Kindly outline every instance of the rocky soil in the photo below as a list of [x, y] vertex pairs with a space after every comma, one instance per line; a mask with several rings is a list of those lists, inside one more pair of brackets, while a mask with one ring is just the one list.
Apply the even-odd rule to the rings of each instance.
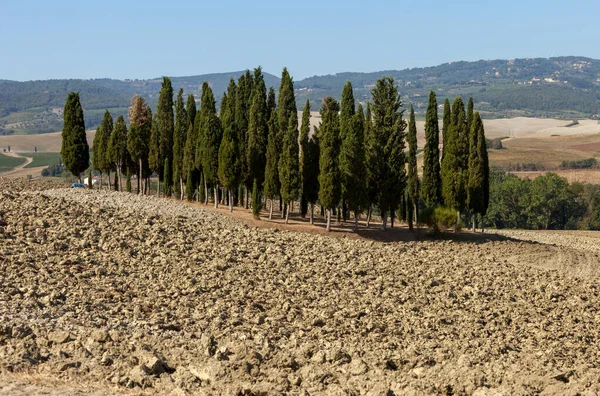
[[553, 245], [513, 239], [459, 242], [439, 241], [388, 243], [251, 227], [236, 219], [173, 201], [105, 191], [56, 188], [49, 184], [0, 179], [0, 394], [43, 393], [55, 388], [55, 394], [157, 393], [162, 394], [357, 394], [382, 395], [441, 394], [510, 395], [549, 394], [596, 394], [600, 391], [599, 298], [598, 253], [567, 242]]

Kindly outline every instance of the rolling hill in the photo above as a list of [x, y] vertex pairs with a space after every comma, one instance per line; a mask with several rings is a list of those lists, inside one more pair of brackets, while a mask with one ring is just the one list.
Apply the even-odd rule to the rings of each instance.
[[[597, 116], [600, 105], [600, 60], [572, 56], [566, 57], [505, 60], [483, 60], [475, 62], [452, 62], [432, 67], [364, 73], [345, 72], [333, 75], [315, 76], [295, 82], [296, 98], [300, 109], [307, 98], [315, 103], [312, 110], [318, 110], [321, 99], [327, 96], [340, 97], [343, 85], [350, 80], [355, 88], [355, 98], [364, 103], [370, 99], [370, 91], [377, 79], [383, 76], [391, 76], [397, 81], [404, 102], [414, 104], [418, 115], [424, 113], [429, 91], [436, 90], [439, 104], [447, 97], [452, 98], [459, 95], [474, 97], [476, 107], [486, 118], [513, 117], [591, 118]], [[148, 80], [125, 80], [103, 79], [79, 80], [54, 80], [21, 82], [0, 80], [0, 134], [22, 134], [50, 132], [62, 129], [62, 108], [68, 91], [80, 91], [87, 127], [93, 128], [98, 125], [105, 109], [109, 109], [115, 116], [126, 113], [130, 98], [135, 93], [142, 94], [154, 108], [162, 79], [157, 78]], [[230, 78], [237, 78], [244, 72], [220, 73], [172, 78], [174, 90], [183, 88], [186, 94], [193, 93], [199, 99], [202, 83], [207, 80], [211, 85], [218, 101], [225, 90]], [[264, 72], [267, 86], [278, 86], [280, 78]]]

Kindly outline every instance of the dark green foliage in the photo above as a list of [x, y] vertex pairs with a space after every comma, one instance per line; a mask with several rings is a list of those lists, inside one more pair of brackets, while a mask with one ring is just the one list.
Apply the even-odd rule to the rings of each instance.
[[[355, 113], [355, 102], [353, 94], [353, 90], [351, 82], [347, 82], [344, 86], [342, 93], [341, 105], [340, 118], [340, 140], [343, 144], [345, 137], [351, 128], [353, 123], [352, 119]], [[344, 160], [343, 157], [343, 150], [342, 150], [340, 161], [340, 166], [343, 167]]]
[[159, 177], [160, 181], [162, 181], [163, 173], [164, 160], [161, 160], [160, 153], [160, 138], [158, 126], [157, 116], [155, 113], [152, 118], [152, 124], [151, 129], [149, 151], [149, 155], [148, 160], [150, 169], [156, 173]]
[[[431, 91], [429, 97], [429, 102], [426, 114], [425, 131], [426, 140], [423, 155], [423, 171], [421, 191], [421, 197], [427, 207], [433, 207], [439, 205], [442, 200], [442, 185], [439, 152], [439, 127], [437, 111], [437, 101], [435, 92]], [[444, 156], [448, 147], [444, 145]]]
[[417, 131], [413, 106], [411, 104], [410, 111], [409, 126], [408, 130], [407, 141], [409, 147], [408, 160], [408, 204], [407, 211], [411, 214], [409, 217], [409, 225], [412, 229], [413, 214], [419, 201], [419, 181], [417, 167], [417, 161], [416, 157], [417, 151]]
[[188, 129], [189, 131], [189, 126], [193, 124], [195, 120], [197, 108], [196, 107], [195, 98], [193, 94], [189, 94], [187, 98], [186, 107], [186, 114], [188, 118]]
[[62, 134], [62, 141], [61, 154], [63, 163], [70, 172], [81, 180], [81, 172], [88, 168], [89, 164], [89, 147], [86, 138], [85, 126], [83, 114], [83, 110], [80, 103], [79, 93], [70, 92], [67, 98], [64, 108], [64, 124]]
[[261, 198], [261, 194], [260, 189], [259, 189], [257, 180], [255, 179], [253, 183], [252, 196], [252, 212], [255, 219], [259, 219], [260, 217], [260, 213], [262, 205]]
[[300, 158], [301, 188], [301, 197], [300, 201], [301, 209], [301, 216], [304, 218], [307, 212], [308, 206], [308, 202], [305, 191], [306, 185], [310, 182], [306, 179], [310, 177], [307, 173], [309, 167], [307, 153], [308, 155], [308, 147], [310, 136], [310, 102], [307, 100], [302, 113], [302, 118], [300, 130]]
[[339, 171], [339, 136], [340, 124], [339, 115], [340, 107], [337, 101], [330, 96], [324, 99], [320, 112], [321, 114], [321, 125], [318, 130], [319, 148], [320, 153], [319, 164], [319, 199], [322, 206], [327, 209], [331, 209], [339, 203], [341, 196], [341, 183]]
[[211, 88], [206, 83], [203, 89], [203, 96], [200, 111], [200, 129], [199, 150], [196, 154], [196, 160], [200, 159], [203, 174], [206, 181], [209, 185], [214, 186], [218, 183], [218, 153], [222, 136], [221, 124], [219, 119], [216, 114], [215, 101]]
[[429, 207], [425, 209], [422, 215], [423, 221], [430, 229], [433, 236], [439, 236], [440, 234], [448, 229], [454, 228], [454, 229], [458, 228], [457, 221], [458, 220], [454, 210], [446, 207], [437, 206], [435, 207]]
[[[284, 134], [288, 127], [288, 122], [291, 114], [297, 114], [297, 110], [294, 93], [294, 87], [292, 79], [286, 67], [282, 72], [281, 83], [280, 83], [277, 108], [280, 134]], [[281, 141], [283, 141], [283, 135]]]
[[150, 138], [152, 126], [152, 113], [150, 108], [142, 97], [138, 96], [134, 96], [132, 106], [129, 113], [130, 127], [127, 137], [127, 147], [131, 160], [138, 165], [138, 172], [141, 163], [142, 171], [138, 176], [141, 180], [142, 175], [149, 176], [149, 168], [148, 159], [150, 148]]
[[175, 108], [175, 120], [173, 140], [173, 183], [175, 187], [175, 191], [179, 192], [181, 182], [184, 175], [183, 171], [184, 151], [189, 125], [189, 120], [183, 98], [183, 89], [180, 89], [178, 93]]
[[187, 174], [185, 186], [185, 194], [187, 201], [191, 202], [193, 199], [195, 186], [194, 185], [194, 180], [193, 171], [188, 169]]
[[[131, 176], [131, 172], [129, 168], [127, 169], [126, 178], [126, 191], [130, 193], [132, 192]], [[91, 181], [91, 178], [90, 179]]]
[[246, 156], [245, 158], [246, 162], [247, 176], [252, 181], [256, 180], [258, 186], [262, 186], [264, 182], [265, 169], [266, 163], [266, 151], [268, 136], [266, 105], [267, 95], [261, 68], [255, 69], [253, 81], [254, 83], [254, 91], [252, 94], [252, 99], [249, 116]]
[[108, 148], [108, 153], [110, 160], [115, 166], [117, 170], [117, 176], [119, 180], [118, 186], [121, 188], [120, 181], [120, 173], [121, 169], [126, 163], [129, 157], [127, 149], [127, 128], [122, 114], [117, 120], [109, 141]]
[[598, 166], [598, 161], [594, 158], [588, 158], [588, 159], [568, 161], [562, 161], [560, 168], [561, 169], [584, 169], [597, 168]]
[[474, 115], [474, 109], [473, 98], [469, 97], [467, 108], [466, 117], [467, 129], [468, 133], [470, 133], [472, 124], [474, 120], [473, 121]]
[[236, 123], [238, 134], [238, 146], [240, 162], [240, 179], [249, 190], [252, 186], [247, 184], [253, 182], [248, 177], [247, 158], [248, 131], [250, 112], [250, 106], [248, 101], [252, 96], [252, 86], [253, 88], [252, 76], [247, 69], [244, 74], [239, 77], [237, 86], [236, 101], [236, 112], [235, 110]]
[[466, 190], [468, 175], [467, 169], [468, 157], [468, 149], [465, 148], [465, 142], [468, 142], [467, 127], [464, 105], [461, 98], [457, 96], [452, 107], [452, 115], [451, 124], [447, 134], [447, 146], [445, 149], [445, 155], [442, 164], [442, 193], [445, 206], [461, 211], [464, 207], [466, 202]]
[[372, 114], [371, 109], [371, 104], [367, 102], [367, 106], [365, 114], [365, 133], [366, 155], [365, 154], [367, 173], [367, 204], [370, 208], [375, 202], [377, 194], [376, 177], [375, 169], [376, 161], [375, 163], [376, 157], [374, 150], [377, 146], [377, 144], [373, 130]]
[[444, 150], [441, 157], [443, 161], [445, 148], [447, 144], [447, 132], [450, 126], [451, 122], [451, 108], [450, 103], [448, 98], [446, 98], [444, 102], [443, 118], [442, 135], [442, 146]]
[[165, 180], [165, 188], [164, 192], [166, 197], [170, 197], [171, 195], [171, 186], [166, 183], [166, 181], [172, 173], [170, 167], [171, 166], [169, 161], [168, 158], [165, 158], [165, 161], [163, 169], [164, 169], [164, 173], [163, 180]]
[[[196, 112], [195, 120], [194, 123], [189, 125], [188, 130], [187, 137], [184, 149], [183, 172], [187, 175], [191, 170], [194, 175], [200, 171], [201, 167], [200, 160], [196, 159], [197, 149], [199, 145], [200, 133], [200, 112]], [[197, 181], [195, 177], [191, 178], [196, 182]]]
[[232, 79], [228, 88], [228, 92], [223, 97], [221, 104], [220, 117], [223, 133], [218, 154], [219, 159], [218, 166], [218, 177], [221, 184], [228, 190], [231, 190], [238, 185], [240, 174], [240, 160], [238, 157], [239, 152], [237, 144], [238, 135], [235, 117], [236, 103], [236, 88], [235, 81]]
[[383, 220], [382, 229], [386, 227], [386, 216], [397, 209], [406, 186], [406, 177], [405, 168], [406, 160], [404, 152], [405, 143], [404, 141], [406, 124], [402, 118], [402, 112], [399, 108], [403, 105], [399, 97], [398, 90], [392, 78], [385, 77], [377, 81], [372, 91], [373, 129], [373, 146], [371, 150], [371, 163], [377, 194], [377, 203], [382, 215]]
[[94, 168], [104, 173], [108, 173], [114, 167], [108, 155], [108, 144], [113, 128], [113, 119], [109, 111], [106, 110], [102, 121], [96, 132], [93, 144], [93, 156]]
[[278, 148], [277, 144], [278, 138], [278, 126], [277, 113], [273, 110], [269, 119], [268, 126], [269, 131], [266, 156], [265, 178], [264, 187], [264, 193], [265, 197], [272, 200], [279, 194], [280, 188], [278, 169]]
[[485, 167], [483, 155], [483, 151], [487, 150], [485, 144], [485, 138], [481, 140], [484, 135], [483, 128], [483, 124], [478, 111], [474, 116], [474, 120], [471, 127], [470, 134], [470, 145], [468, 167], [467, 190], [467, 199], [466, 204], [472, 213], [481, 214], [485, 214], [485, 199], [484, 192], [486, 180]]
[[172, 185], [173, 157], [174, 127], [173, 98], [173, 90], [170, 78], [163, 76], [163, 81], [159, 95], [156, 114], [159, 137], [159, 162], [166, 164], [168, 162], [168, 173], [164, 173], [167, 178], [162, 177], [165, 184], [165, 192], [169, 192]]
[[270, 118], [271, 112], [275, 110], [276, 110], [276, 100], [275, 91], [273, 87], [269, 87], [269, 88], [266, 106], [266, 112], [265, 110], [266, 118]]
[[[365, 135], [364, 131], [365, 125], [362, 105], [359, 105], [357, 112], [349, 119], [349, 124], [345, 133], [344, 139], [341, 144], [340, 159], [340, 172], [342, 187], [342, 194], [350, 210], [357, 216], [365, 209], [367, 200], [367, 192], [366, 188], [367, 178], [367, 172], [365, 154]], [[342, 104], [342, 111], [340, 117], [340, 125], [342, 125], [342, 117], [344, 110]]]
[[280, 191], [282, 199], [287, 203], [298, 198], [300, 185], [299, 160], [298, 129], [298, 122], [297, 113], [291, 113], [288, 121], [288, 125], [284, 137], [282, 150], [279, 161], [279, 177], [281, 186]]

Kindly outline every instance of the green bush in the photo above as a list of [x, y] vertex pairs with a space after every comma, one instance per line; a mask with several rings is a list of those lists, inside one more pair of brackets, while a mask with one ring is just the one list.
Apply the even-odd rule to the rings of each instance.
[[422, 216], [423, 221], [429, 228], [431, 233], [435, 236], [437, 236], [448, 229], [455, 228], [461, 229], [460, 223], [456, 228], [457, 222], [456, 210], [440, 206], [432, 208], [427, 208], [423, 211]]

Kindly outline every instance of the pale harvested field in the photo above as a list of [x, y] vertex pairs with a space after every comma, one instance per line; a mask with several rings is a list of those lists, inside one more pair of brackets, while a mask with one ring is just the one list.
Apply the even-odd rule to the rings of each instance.
[[[567, 179], [569, 183], [576, 182], [592, 184], [600, 184], [600, 169], [584, 169], [582, 170], [556, 170], [552, 172], [558, 175]], [[510, 172], [522, 178], [536, 179], [539, 176], [543, 175], [548, 171], [528, 171], [524, 172]]]
[[[20, 135], [0, 136], [0, 150], [11, 146], [11, 151], [22, 152], [34, 152], [34, 148], [37, 146], [38, 152], [60, 152], [62, 139], [61, 138], [61, 131], [52, 133], [33, 135]], [[88, 143], [91, 147], [95, 134], [95, 130], [87, 131], [86, 132]]]

